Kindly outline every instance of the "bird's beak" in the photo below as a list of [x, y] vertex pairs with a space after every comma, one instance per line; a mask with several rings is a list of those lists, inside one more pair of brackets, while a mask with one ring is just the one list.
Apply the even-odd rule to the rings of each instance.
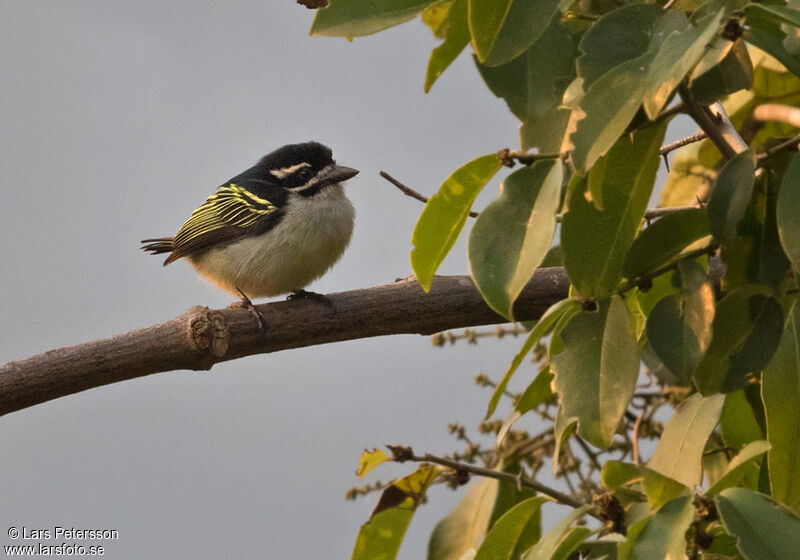
[[323, 178], [323, 181], [327, 184], [337, 183], [345, 181], [353, 177], [359, 173], [359, 170], [348, 167], [335, 165]]

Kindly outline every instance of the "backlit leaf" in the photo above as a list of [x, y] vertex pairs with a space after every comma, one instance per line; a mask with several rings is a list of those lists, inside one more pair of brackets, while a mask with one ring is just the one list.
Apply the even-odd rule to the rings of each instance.
[[364, 450], [359, 460], [359, 464], [355, 474], [360, 478], [363, 478], [366, 474], [377, 466], [387, 461], [389, 457], [382, 450], [374, 449], [371, 451]]
[[467, 0], [456, 0], [447, 12], [444, 24], [444, 41], [432, 51], [426, 72], [424, 91], [427, 93], [438, 78], [458, 56], [468, 44], [470, 38], [467, 20]]
[[702, 475], [702, 458], [707, 439], [718, 422], [724, 400], [724, 395], [715, 395], [707, 398], [695, 393], [678, 407], [666, 426], [654, 453], [647, 465], [651, 469], [690, 488], [700, 484]]
[[427, 203], [417, 223], [412, 238], [414, 246], [411, 252], [411, 266], [420, 284], [428, 292], [436, 270], [452, 247], [462, 229], [476, 196], [486, 184], [499, 170], [500, 164], [495, 154], [489, 154], [475, 159], [461, 167], [445, 180], [438, 192]]
[[469, 25], [474, 47], [478, 57], [481, 61], [485, 61], [489, 55], [508, 15], [514, 0], [469, 0]]
[[441, 520], [434, 529], [431, 535], [428, 546], [428, 560], [459, 560], [465, 552], [471, 549], [476, 549], [487, 530], [498, 488], [498, 481], [494, 479], [484, 478], [472, 484], [466, 494], [453, 511]]
[[725, 473], [707, 490], [706, 495], [713, 495], [718, 493], [729, 487], [736, 485], [742, 478], [748, 468], [753, 468], [753, 461], [768, 451], [770, 444], [763, 440], [748, 443], [729, 463]]
[[432, 465], [421, 465], [415, 472], [395, 482], [384, 491], [369, 521], [360, 528], [350, 560], [391, 560], [395, 558], [412, 517], [428, 488], [441, 471]]

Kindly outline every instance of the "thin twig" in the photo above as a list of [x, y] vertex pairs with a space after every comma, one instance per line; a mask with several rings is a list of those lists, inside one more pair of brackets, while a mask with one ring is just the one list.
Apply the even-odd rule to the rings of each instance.
[[[543, 484], [535, 480], [513, 474], [459, 462], [427, 453], [421, 456], [413, 455], [409, 457], [403, 456], [393, 459], [399, 462], [410, 460], [416, 462], [425, 462], [437, 464], [463, 472], [507, 482], [528, 487], [552, 498], [559, 503], [576, 508], [586, 505], [575, 498]], [[598, 514], [589, 510], [589, 514], [596, 518]]]
[[[387, 180], [408, 196], [427, 204], [429, 199], [420, 193], [402, 183], [384, 171], [379, 171], [380, 176]], [[477, 212], [470, 211], [469, 216], [474, 218], [478, 216]]]
[[[415, 190], [409, 187], [384, 171], [380, 171], [379, 175], [388, 181], [405, 194], [426, 204], [429, 199]], [[693, 206], [685, 206], [663, 207], [649, 209], [645, 212], [644, 219], [648, 220], [658, 218], [670, 214], [681, 212], [690, 209], [699, 208], [698, 204]], [[478, 212], [470, 211], [469, 216], [474, 218], [478, 216]], [[556, 219], [559, 223], [562, 221], [563, 214], [557, 214]]]
[[632, 458], [634, 465], [639, 466], [639, 430], [643, 417], [645, 410], [642, 410], [636, 419], [633, 425], [631, 443], [632, 441]]
[[515, 160], [520, 163], [527, 166], [531, 166], [537, 161], [549, 159], [557, 159], [564, 158], [566, 154], [559, 152], [550, 152], [530, 153], [522, 151], [511, 150], [508, 148], [504, 148], [497, 153], [497, 157], [504, 166], [509, 167], [513, 167]]
[[700, 141], [707, 138], [707, 134], [701, 131], [695, 134], [678, 140], [669, 144], [662, 146], [659, 151], [660, 155], [664, 156], [677, 149], [686, 145]]
[[777, 154], [783, 151], [791, 149], [796, 149], [800, 148], [800, 133], [758, 155], [757, 158], [758, 163], [760, 164]]

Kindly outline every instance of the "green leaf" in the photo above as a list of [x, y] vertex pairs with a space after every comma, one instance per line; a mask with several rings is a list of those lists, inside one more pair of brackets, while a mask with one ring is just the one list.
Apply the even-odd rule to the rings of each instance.
[[667, 296], [659, 301], [654, 307], [647, 318], [646, 329], [648, 340], [654, 352], [665, 366], [675, 375], [677, 381], [685, 385], [689, 384], [693, 373], [708, 347], [712, 337], [712, 323], [715, 312], [715, 299], [713, 290], [708, 282], [704, 282], [706, 275], [698, 263], [682, 261], [679, 265], [685, 276], [692, 273], [688, 269], [696, 268], [701, 278], [699, 285], [684, 284], [680, 294]]
[[626, 255], [623, 270], [624, 276], [628, 278], [634, 278], [668, 264], [688, 246], [710, 234], [710, 229], [706, 210], [699, 209], [688, 209], [661, 217], [642, 232], [636, 239]]
[[732, 42], [727, 38], [718, 37], [708, 51], [695, 68], [690, 79], [690, 87], [695, 98], [699, 103], [710, 104], [723, 97], [740, 90], [751, 88], [753, 79], [753, 67], [745, 43], [741, 38]]
[[690, 496], [682, 496], [671, 500], [662, 506], [637, 535], [633, 539], [630, 556], [625, 556], [638, 560], [653, 560], [676, 559], [685, 558], [686, 543], [685, 534], [690, 525], [694, 521], [695, 511]]
[[449, 12], [454, 3], [454, 0], [440, 0], [435, 3], [425, 8], [420, 15], [421, 21], [431, 29], [431, 31], [436, 38], [445, 39], [447, 28], [449, 24]]
[[649, 119], [654, 119], [665, 104], [680, 81], [704, 53], [707, 44], [716, 31], [726, 11], [723, 0], [710, 0], [693, 20], [693, 26], [683, 31], [676, 31], [666, 35], [654, 33], [646, 52], [635, 58], [627, 60], [607, 71], [585, 88], [585, 93], [578, 103], [580, 110], [573, 112], [577, 125], [570, 139], [573, 145], [572, 160], [579, 173], [588, 170], [617, 140], [624, 132], [643, 103]]
[[658, 509], [669, 501], [681, 496], [690, 494], [690, 490], [683, 484], [669, 477], [663, 475], [647, 467], [642, 467], [643, 479], [643, 484], [648, 503], [651, 509]]
[[606, 157], [601, 189], [603, 210], [599, 210], [587, 196], [585, 188], [586, 180], [574, 179], [569, 198], [569, 208], [562, 220], [561, 243], [564, 251], [565, 265], [571, 281], [580, 294], [586, 297], [600, 298], [611, 294], [617, 287], [621, 279], [624, 259], [640, 227], [654, 183], [659, 163], [659, 148], [663, 139], [666, 123], [636, 131], [633, 135], [620, 138]]
[[689, 26], [689, 21], [680, 11], [665, 11], [657, 4], [632, 4], [611, 11], [599, 18], [584, 34], [579, 45], [582, 54], [576, 61], [578, 74], [583, 80], [585, 89], [590, 87], [596, 80], [622, 63], [636, 58], [646, 53], [652, 47], [657, 48], [669, 33], [686, 30]]
[[426, 7], [436, 2], [436, 0], [394, 0], [382, 2], [376, 2], [372, 0], [330, 0], [330, 5], [326, 8], [317, 10], [310, 30], [311, 35], [324, 36], [351, 37], [369, 35], [412, 19]]
[[551, 387], [553, 376], [550, 370], [549, 365], [541, 370], [534, 380], [529, 385], [520, 397], [515, 406], [514, 410], [521, 415], [549, 400], [554, 394]]
[[578, 418], [578, 433], [585, 439], [597, 447], [607, 447], [632, 396], [639, 370], [638, 346], [627, 307], [619, 296], [614, 296], [609, 300], [598, 301], [598, 311], [583, 311], [573, 317], [560, 333], [565, 349], [551, 359], [551, 365], [555, 375], [554, 382], [565, 418]]
[[762, 396], [766, 413], [767, 431], [767, 439], [772, 446], [768, 458], [771, 491], [773, 498], [787, 505], [796, 511], [800, 511], [800, 306], [795, 301], [790, 312], [777, 351], [763, 373], [762, 380]]
[[795, 153], [788, 168], [785, 172], [778, 196], [777, 205], [777, 222], [780, 239], [784, 249], [792, 264], [795, 274], [800, 273], [800, 210], [800, 161], [800, 153]]
[[526, 150], [536, 147], [545, 152], [560, 151], [570, 111], [561, 107], [563, 93], [575, 76], [574, 58], [577, 52], [570, 32], [561, 22], [560, 17], [556, 14], [537, 40], [521, 55], [505, 64], [493, 67], [482, 64], [475, 58], [476, 65], [487, 86], [495, 95], [504, 99], [512, 113], [524, 123], [520, 131], [522, 148]]
[[559, 461], [561, 450], [569, 438], [575, 431], [578, 421], [577, 417], [569, 417], [564, 414], [563, 406], [559, 405], [554, 423], [555, 446], [552, 459], [553, 475], [556, 476], [558, 472], [560, 462]]
[[788, 51], [785, 45], [786, 34], [777, 23], [759, 18], [747, 17], [747, 24], [743, 37], [747, 42], [761, 49], [769, 54], [779, 61], [790, 71], [795, 75], [800, 76], [800, 60], [795, 54]]
[[776, 298], [764, 294], [761, 287], [750, 285], [732, 291], [718, 303], [712, 327], [713, 336], [709, 346], [693, 375], [696, 386], [705, 396], [722, 391], [729, 392], [745, 387], [748, 374], [760, 371], [769, 361], [776, 349], [783, 329], [783, 314], [781, 305]]
[[757, 4], [753, 3], [745, 6], [745, 14], [749, 17], [754, 15], [790, 24], [800, 28], [800, 11], [783, 6], [775, 5]]
[[424, 496], [427, 489], [439, 474], [439, 469], [430, 465], [422, 465], [413, 473], [395, 482], [383, 492], [369, 521], [360, 528], [350, 560], [390, 560], [395, 558], [414, 512]]
[[731, 392], [726, 394], [720, 421], [721, 435], [726, 446], [739, 450], [749, 443], [754, 441], [763, 439], [765, 435], [762, 431], [755, 416], [752, 406], [748, 401], [743, 390]]
[[715, 238], [725, 245], [733, 244], [737, 236], [737, 226], [743, 218], [752, 194], [754, 182], [755, 161], [752, 152], [748, 150], [738, 154], [729, 160], [722, 169], [712, 189], [708, 204], [708, 215], [711, 231]]
[[549, 560], [568, 560], [578, 548], [594, 531], [586, 527], [574, 527], [569, 529], [562, 538], [556, 550], [549, 558]]
[[737, 484], [744, 477], [747, 469], [754, 467], [753, 462], [758, 458], [769, 450], [770, 444], [764, 440], [760, 440], [749, 443], [729, 463], [725, 473], [709, 488], [706, 494], [711, 495], [717, 494], [726, 489]]
[[476, 555], [474, 560], [509, 560], [518, 558], [539, 540], [541, 519], [540, 509], [542, 504], [548, 501], [546, 497], [536, 496], [523, 501], [508, 511], [496, 522], [487, 535]]
[[480, 61], [485, 62], [491, 51], [506, 20], [514, 0], [469, 0], [469, 26], [475, 50]]
[[356, 471], [356, 475], [360, 478], [362, 478], [369, 472], [377, 466], [387, 461], [389, 457], [382, 450], [374, 449], [371, 451], [364, 450], [359, 460], [359, 464]]
[[737, 538], [737, 548], [747, 560], [779, 560], [795, 558], [800, 547], [800, 519], [765, 496], [744, 488], [728, 488], [713, 498], [721, 520], [729, 534]]
[[513, 304], [546, 254], [552, 242], [560, 200], [563, 172], [563, 165], [560, 160], [542, 160], [529, 167], [524, 167], [508, 176], [500, 188], [500, 194], [479, 215], [470, 233], [468, 254], [471, 272], [476, 285], [489, 306], [513, 322]]
[[692, 27], [682, 32], [670, 34], [659, 47], [653, 61], [648, 79], [651, 86], [643, 101], [645, 111], [650, 119], [655, 119], [665, 105], [680, 82], [702, 57], [728, 11], [728, 0], [711, 0], [704, 3], [694, 14], [691, 20]]
[[426, 292], [429, 291], [436, 270], [452, 247], [462, 229], [476, 196], [501, 167], [495, 154], [487, 154], [471, 161], [459, 168], [445, 180], [438, 192], [427, 203], [417, 223], [412, 238], [414, 246], [411, 252], [411, 266], [420, 284]]
[[[558, 10], [564, 0], [538, 0], [534, 2], [527, 0], [512, 0], [510, 8], [496, 39], [487, 56], [483, 57], [478, 52], [481, 61], [490, 66], [495, 66], [503, 64], [515, 58], [527, 50], [540, 36]], [[471, 0], [474, 4], [476, 0]]]
[[636, 465], [616, 460], [609, 460], [604, 462], [601, 472], [601, 478], [603, 486], [609, 490], [614, 490], [620, 487], [642, 478], [642, 472], [640, 467]]
[[488, 419], [494, 412], [500, 399], [513, 375], [516, 371], [524, 358], [528, 355], [535, 345], [553, 326], [563, 315], [570, 313], [574, 313], [580, 310], [580, 303], [574, 300], [566, 299], [553, 304], [541, 317], [529, 334], [520, 351], [516, 354], [503, 378], [496, 388], [490, 400], [488, 410], [485, 418]]
[[467, 0], [456, 0], [452, 5], [447, 13], [444, 24], [444, 41], [432, 51], [426, 72], [424, 91], [429, 92], [433, 84], [458, 56], [469, 43], [470, 38], [467, 20]]
[[[573, 523], [588, 511], [592, 506], [586, 505], [576, 509], [560, 521], [547, 533], [540, 539], [538, 543], [523, 556], [523, 560], [552, 560], [557, 552], [563, 552], [558, 549], [566, 540], [570, 538], [570, 529]], [[575, 542], [575, 547], [579, 544]]]
[[649, 468], [690, 488], [700, 484], [702, 477], [702, 466], [701, 462], [706, 441], [718, 422], [724, 401], [723, 394], [705, 398], [698, 394], [694, 394], [678, 407], [666, 426], [654, 453], [648, 463]]
[[434, 529], [431, 535], [428, 548], [428, 560], [459, 560], [465, 552], [471, 549], [476, 549], [488, 528], [488, 524], [494, 502], [497, 495], [498, 485], [497, 480], [485, 478], [473, 484], [456, 508], [439, 522]]

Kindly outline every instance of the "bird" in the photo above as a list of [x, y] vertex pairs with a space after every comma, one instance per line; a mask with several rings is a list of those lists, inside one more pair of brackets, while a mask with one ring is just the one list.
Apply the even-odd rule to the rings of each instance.
[[340, 259], [351, 239], [355, 218], [354, 207], [345, 194], [342, 183], [358, 174], [359, 170], [336, 164], [330, 148], [317, 141], [286, 145], [266, 155], [253, 166], [224, 183], [195, 210], [174, 236], [141, 240], [141, 249], [155, 255], [166, 254], [165, 266], [181, 258], [186, 259], [199, 274], [226, 291], [239, 296], [244, 306], [255, 310], [249, 298], [266, 298], [288, 293], [293, 297], [311, 296], [324, 297], [304, 290], [307, 285], [323, 275]]

